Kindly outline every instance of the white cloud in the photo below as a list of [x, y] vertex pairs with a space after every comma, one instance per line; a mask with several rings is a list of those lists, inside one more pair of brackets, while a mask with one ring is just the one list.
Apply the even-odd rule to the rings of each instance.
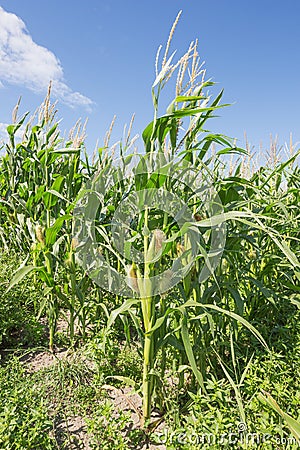
[[6, 129], [8, 125], [9, 124], [1, 123], [0, 124], [0, 146], [2, 142], [7, 139], [8, 135]]
[[64, 103], [72, 107], [79, 106], [90, 108], [93, 103], [92, 100], [78, 92], [74, 92], [66, 83], [64, 79], [63, 67], [57, 57], [48, 49], [35, 43], [26, 28], [25, 24], [17, 15], [7, 12], [0, 6], [0, 88], [4, 82], [11, 84], [21, 85], [37, 93], [46, 93], [50, 80], [52, 80], [52, 94]]

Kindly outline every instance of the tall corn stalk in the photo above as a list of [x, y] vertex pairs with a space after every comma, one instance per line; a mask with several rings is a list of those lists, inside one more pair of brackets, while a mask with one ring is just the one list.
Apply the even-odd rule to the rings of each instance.
[[[36, 311], [39, 316], [46, 311], [49, 329], [49, 348], [53, 352], [55, 331], [60, 308], [67, 307], [70, 313], [69, 317], [70, 339], [74, 339], [74, 321], [82, 312], [82, 307], [78, 308], [78, 295], [83, 299], [83, 295], [79, 290], [73, 253], [72, 236], [73, 236], [72, 219], [73, 202], [77, 195], [85, 178], [84, 166], [80, 159], [82, 148], [82, 139], [78, 134], [63, 147], [55, 117], [54, 105], [50, 105], [50, 88], [48, 94], [36, 117], [34, 117], [26, 124], [22, 140], [18, 144], [15, 137], [17, 130], [24, 125], [27, 114], [18, 122], [8, 127], [9, 141], [6, 146], [6, 152], [1, 161], [1, 174], [5, 181], [6, 190], [2, 202], [5, 207], [6, 216], [5, 227], [12, 232], [10, 246], [18, 244], [28, 256], [15, 275], [11, 283], [10, 288], [22, 280], [24, 276], [33, 271], [35, 283], [40, 282], [45, 284], [45, 299]], [[64, 276], [69, 286], [65, 293], [61, 284]], [[29, 266], [25, 265], [30, 257], [32, 262]], [[37, 119], [37, 125], [31, 124]], [[83, 332], [86, 324], [82, 323]]]

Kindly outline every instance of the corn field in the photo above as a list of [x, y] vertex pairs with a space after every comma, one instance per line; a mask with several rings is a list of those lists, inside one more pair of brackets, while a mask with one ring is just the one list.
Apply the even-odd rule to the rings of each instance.
[[[108, 133], [104, 145], [91, 154], [85, 146], [84, 128], [77, 124], [67, 140], [62, 138], [55, 107], [50, 101], [50, 91], [35, 116], [18, 116], [18, 107], [14, 110], [12, 124], [7, 127], [8, 138], [2, 149], [0, 161], [0, 243], [3, 251], [15, 252], [23, 258], [7, 288], [9, 292], [29, 278], [33, 287], [40, 286], [44, 293], [43, 301], [32, 304], [37, 318], [45, 317], [49, 331], [49, 349], [55, 353], [58, 317], [66, 317], [71, 347], [93, 335], [100, 335], [104, 353], [112, 334], [129, 346], [137, 343], [143, 363], [139, 385], [128, 377], [114, 377], [115, 381], [135, 386], [143, 400], [141, 423], [144, 428], [150, 427], [152, 410], [156, 407], [162, 415], [170, 413], [164, 390], [171, 374], [179, 392], [197, 392], [206, 397], [208, 384], [225, 376], [232, 388], [241, 420], [246, 423], [242, 394], [243, 381], [256, 348], [270, 352], [283, 306], [289, 305], [295, 313], [300, 306], [300, 171], [298, 163], [299, 150], [292, 146], [288, 155], [280, 160], [273, 152], [265, 166], [258, 160], [255, 167], [249, 149], [238, 148], [232, 139], [208, 130], [215, 114], [222, 106], [222, 91], [212, 99], [207, 91], [214, 84], [205, 78], [205, 72], [199, 62], [196, 43], [192, 43], [185, 54], [176, 63], [174, 54], [169, 56], [169, 41], [163, 55], [157, 54], [155, 79], [152, 88], [154, 114], [142, 134], [143, 148], [140, 154], [136, 150], [136, 139], [131, 137], [132, 122], [121, 143], [110, 147]], [[175, 96], [168, 106], [161, 105], [161, 92], [175, 80]], [[16, 138], [21, 129], [24, 137]]]

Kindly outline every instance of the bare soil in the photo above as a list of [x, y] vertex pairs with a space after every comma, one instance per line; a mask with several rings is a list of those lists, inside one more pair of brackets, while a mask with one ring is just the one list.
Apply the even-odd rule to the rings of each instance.
[[[89, 436], [87, 432], [87, 428], [84, 419], [80, 416], [57, 418], [54, 424], [53, 432], [60, 449], [65, 450], [91, 450], [89, 443]], [[142, 399], [138, 394], [133, 392], [131, 388], [126, 387], [121, 389], [110, 385], [104, 385], [103, 388], [106, 392], [108, 398], [113, 405], [113, 416], [117, 418], [120, 412], [129, 412], [132, 422], [123, 430], [124, 436], [131, 430], [141, 428], [141, 419]], [[56, 349], [55, 353], [42, 349], [26, 353], [21, 359], [25, 366], [28, 373], [33, 373], [42, 370], [60, 362], [72, 358], [72, 353], [66, 349]], [[149, 443], [141, 442], [140, 445], [132, 447], [138, 450], [166, 450], [165, 445], [156, 445]], [[165, 425], [158, 414], [154, 411], [152, 417], [152, 421], [155, 426], [155, 430], [160, 431], [164, 429]], [[60, 331], [64, 331], [67, 326], [67, 322], [61, 318], [58, 326]], [[89, 360], [86, 364], [90, 364]]]

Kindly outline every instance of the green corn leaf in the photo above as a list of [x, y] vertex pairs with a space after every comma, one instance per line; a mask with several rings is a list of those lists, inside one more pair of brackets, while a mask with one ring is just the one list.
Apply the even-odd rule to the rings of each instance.
[[107, 329], [110, 329], [118, 316], [126, 312], [131, 309], [131, 307], [140, 303], [140, 300], [130, 299], [128, 299], [118, 308], [111, 312], [110, 316], [107, 323]]
[[300, 301], [295, 299], [292, 299], [291, 302], [292, 304], [296, 305], [299, 310], [300, 308]]
[[[205, 309], [211, 309], [226, 315], [236, 320], [241, 323], [252, 332], [252, 333], [261, 343], [268, 351], [269, 349], [267, 343], [257, 329], [252, 325], [245, 319], [239, 315], [235, 313], [219, 307], [219, 306], [211, 304], [203, 304], [190, 300], [185, 303], [185, 304], [178, 308], [180, 311], [182, 308], [191, 307], [201, 307]], [[197, 317], [191, 317], [190, 320], [197, 320], [199, 316], [195, 316]]]
[[46, 245], [54, 245], [57, 239], [57, 235], [61, 229], [65, 221], [73, 219], [73, 215], [65, 215], [60, 217], [59, 217], [50, 228], [46, 229], [45, 237]]
[[258, 399], [262, 402], [263, 402], [267, 403], [270, 407], [278, 413], [286, 423], [291, 432], [295, 438], [299, 441], [300, 441], [300, 422], [296, 420], [281, 409], [278, 404], [275, 400], [268, 392], [264, 391], [261, 391], [264, 393], [259, 393], [258, 395]]
[[168, 314], [173, 310], [170, 308], [168, 308], [165, 312], [164, 316], [157, 319], [155, 323], [151, 329], [149, 329], [147, 333], [144, 334], [150, 335], [155, 331], [161, 327], [167, 318]]
[[15, 273], [6, 291], [7, 292], [11, 289], [21, 281], [29, 274], [34, 271], [37, 271], [43, 269], [43, 267], [39, 267], [31, 265], [27, 265], [29, 266], [24, 266], [19, 268]]
[[[230, 211], [222, 214], [219, 214], [193, 224], [187, 223], [182, 227], [182, 231], [188, 229], [193, 229], [193, 227], [198, 227], [202, 228], [210, 227], [214, 227], [228, 220], [236, 220], [241, 222], [252, 227], [263, 231], [267, 233], [270, 237], [282, 251], [294, 267], [300, 267], [300, 262], [296, 256], [283, 240], [281, 240], [276, 236], [276, 232], [262, 223], [264, 216], [256, 214], [250, 211]], [[249, 221], [250, 217], [254, 220], [253, 222]]]
[[190, 342], [190, 338], [188, 330], [186, 313], [184, 314], [182, 318], [181, 325], [181, 334], [186, 354], [190, 364], [193, 372], [199, 384], [203, 391], [204, 392], [206, 392], [204, 385], [204, 382], [203, 377], [197, 366], [192, 347]]
[[217, 155], [228, 154], [234, 154], [241, 155], [239, 154], [248, 155], [248, 152], [245, 150], [241, 148], [237, 147], [229, 147], [218, 151], [217, 154]]
[[177, 96], [174, 101], [174, 102], [179, 103], [179, 102], [194, 101], [203, 100], [207, 98], [208, 97], [200, 96]]
[[51, 190], [53, 190], [59, 193], [61, 193], [63, 186], [63, 182], [65, 181], [65, 177], [61, 175], [57, 177], [56, 178], [51, 187]]
[[241, 394], [239, 389], [237, 385], [232, 378], [227, 370], [220, 357], [217, 352], [216, 354], [217, 356], [220, 364], [227, 378], [235, 393], [236, 400], [238, 405], [240, 416], [242, 422], [245, 423], [246, 421], [245, 411], [243, 405]]
[[47, 132], [46, 139], [46, 141], [48, 144], [51, 137], [55, 132], [57, 129], [59, 124], [57, 123], [55, 123], [53, 127]]
[[7, 131], [10, 137], [13, 138], [18, 129], [22, 126], [25, 120], [29, 113], [30, 112], [28, 112], [24, 114], [24, 115], [21, 119], [17, 124], [12, 124], [7, 126]]
[[204, 112], [210, 112], [230, 105], [226, 104], [223, 104], [225, 105], [214, 106], [199, 108], [186, 108], [178, 110], [175, 110], [171, 116], [175, 117], [176, 118], [189, 117], [187, 116], [197, 115]]
[[244, 301], [241, 296], [238, 290], [235, 289], [230, 287], [227, 287], [228, 290], [231, 294], [234, 299], [239, 315], [243, 315], [244, 311]]
[[64, 148], [60, 149], [52, 150], [51, 153], [56, 154], [66, 154], [64, 155], [76, 154], [80, 153], [80, 148]]

